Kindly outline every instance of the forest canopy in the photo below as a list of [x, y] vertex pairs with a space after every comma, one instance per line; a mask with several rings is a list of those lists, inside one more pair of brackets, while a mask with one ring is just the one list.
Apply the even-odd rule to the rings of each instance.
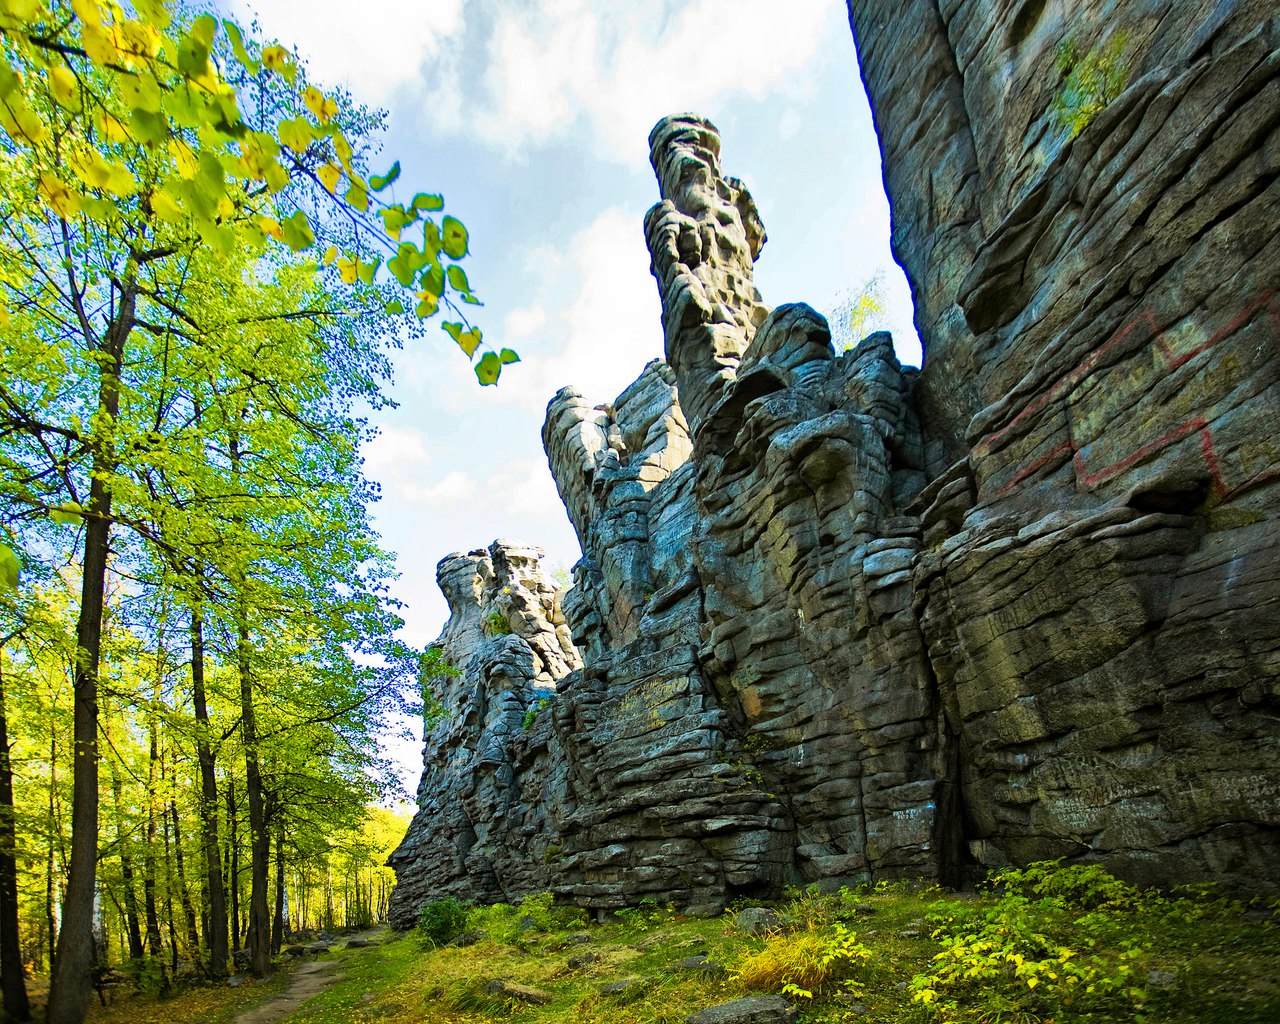
[[[394, 569], [368, 519], [376, 489], [363, 476], [359, 445], [371, 435], [363, 413], [384, 406], [390, 345], [436, 314], [486, 385], [517, 355], [488, 349], [462, 310], [480, 304], [462, 264], [471, 246], [466, 226], [430, 190], [396, 201], [401, 165], [370, 174], [381, 116], [310, 82], [297, 53], [209, 14], [155, 0], [9, 0], [0, 14], [0, 806], [0, 970], [8, 1016], [26, 1019], [25, 968], [50, 969], [49, 1022], [81, 1021], [108, 955], [163, 989], [184, 963], [217, 978], [243, 943], [252, 971], [267, 973], [293, 897], [302, 913], [323, 869], [327, 912], [363, 921], [386, 899], [379, 851], [363, 841], [388, 790], [374, 735], [388, 716], [414, 707], [419, 656], [394, 639], [400, 622], [387, 588]], [[337, 882], [333, 836], [352, 840]]]

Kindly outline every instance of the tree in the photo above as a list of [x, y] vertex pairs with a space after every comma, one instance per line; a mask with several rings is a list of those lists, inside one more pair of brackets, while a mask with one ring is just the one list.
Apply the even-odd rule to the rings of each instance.
[[[210, 322], [207, 284], [195, 276], [203, 258], [242, 269], [241, 287], [261, 272], [296, 289], [301, 277], [344, 284], [359, 309], [402, 315], [405, 304], [388, 290], [407, 289], [414, 316], [428, 318], [444, 303], [477, 301], [459, 261], [468, 253], [467, 229], [451, 215], [434, 221], [443, 199], [420, 192], [407, 205], [380, 203], [374, 197], [399, 177], [399, 168], [366, 178], [358, 147], [360, 117], [306, 82], [293, 57], [280, 46], [259, 46], [232, 23], [173, 13], [160, 0], [137, 0], [129, 10], [107, 0], [11, 0], [0, 17], [0, 115], [2, 175], [0, 281], [5, 370], [0, 388], [0, 438], [5, 442], [3, 487], [12, 512], [5, 524], [9, 542], [0, 546], [0, 583], [16, 584], [17, 554], [32, 518], [46, 514], [80, 528], [81, 589], [76, 632], [72, 837], [68, 880], [49, 1004], [50, 1022], [79, 1021], [86, 1010], [93, 959], [92, 908], [98, 833], [98, 703], [107, 573], [115, 528], [125, 525], [146, 543], [197, 564], [142, 511], [159, 470], [177, 456], [182, 416], [200, 418], [200, 405], [174, 385], [171, 362], [204, 363], [219, 378], [224, 360], [215, 340], [228, 334]], [[492, 383], [515, 353], [485, 351], [475, 363], [480, 383]], [[470, 359], [479, 351], [482, 334], [463, 319], [445, 327]], [[264, 323], [323, 318], [333, 310], [289, 305], [272, 310]], [[385, 265], [394, 282], [377, 280], [382, 260], [372, 247], [389, 241], [394, 253]], [[421, 224], [422, 243], [401, 239], [406, 228]], [[318, 260], [293, 258], [328, 243]], [[194, 471], [175, 462], [170, 477]]]

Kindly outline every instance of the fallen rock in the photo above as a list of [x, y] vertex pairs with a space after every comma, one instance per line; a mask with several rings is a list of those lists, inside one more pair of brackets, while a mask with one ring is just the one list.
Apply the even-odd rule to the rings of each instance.
[[769, 995], [742, 998], [710, 1007], [686, 1017], [687, 1024], [793, 1024], [797, 1016], [797, 1009], [782, 997]]
[[650, 986], [650, 979], [639, 977], [631, 977], [612, 982], [600, 987], [599, 992], [602, 996], [620, 997], [636, 997]]
[[532, 1005], [545, 1005], [553, 1001], [553, 995], [533, 987], [503, 979], [495, 979], [488, 982], [484, 987], [484, 993], [494, 995]]
[[780, 915], [770, 909], [759, 907], [749, 907], [739, 912], [734, 919], [734, 927], [745, 934], [753, 936], [761, 935], [780, 929], [782, 922]]

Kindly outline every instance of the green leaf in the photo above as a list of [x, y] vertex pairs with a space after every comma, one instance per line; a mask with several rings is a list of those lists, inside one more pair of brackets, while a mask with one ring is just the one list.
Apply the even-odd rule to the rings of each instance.
[[422, 290], [437, 298], [442, 297], [444, 290], [444, 271], [440, 263], [434, 262], [422, 276], [421, 283]]
[[217, 20], [206, 14], [196, 19], [191, 30], [179, 43], [177, 55], [177, 65], [180, 72], [188, 78], [200, 78], [208, 71], [211, 43], [217, 27]]
[[238, 62], [253, 74], [259, 70], [258, 62], [253, 59], [245, 46], [242, 31], [235, 22], [228, 20], [223, 20], [223, 26], [232, 45], [233, 52]]
[[500, 374], [502, 365], [498, 356], [491, 352], [486, 352], [475, 366], [476, 376], [480, 384], [486, 386], [496, 384]]
[[357, 275], [360, 281], [369, 285], [373, 284], [376, 273], [382, 263], [382, 258], [379, 257], [371, 261], [360, 261], [357, 268]]
[[450, 285], [460, 292], [469, 293], [471, 290], [466, 273], [461, 267], [454, 265], [450, 265], [447, 269], [447, 278]]
[[359, 182], [354, 182], [346, 194], [345, 199], [348, 205], [355, 210], [362, 212], [366, 212], [369, 207], [369, 196], [367, 191]]
[[401, 166], [399, 161], [397, 160], [386, 174], [382, 175], [374, 175], [369, 178], [369, 186], [375, 191], [379, 192], [397, 180], [401, 172]]
[[283, 240], [290, 249], [296, 252], [310, 247], [315, 241], [314, 233], [305, 212], [298, 210], [289, 218], [281, 222]]
[[442, 247], [442, 242], [438, 225], [433, 220], [427, 219], [424, 223], [424, 240], [423, 247], [424, 251], [430, 254], [433, 260], [437, 257]]
[[405, 287], [409, 287], [413, 284], [418, 272], [428, 259], [419, 249], [411, 243], [405, 242], [400, 245], [397, 255], [387, 262], [387, 266], [400, 284]]
[[49, 509], [49, 517], [53, 522], [63, 525], [75, 525], [81, 521], [83, 510], [81, 506], [75, 502], [68, 501], [59, 506]]
[[469, 236], [466, 228], [461, 222], [451, 216], [444, 216], [442, 224], [442, 242], [445, 253], [451, 258], [457, 260], [462, 258], [467, 254]]
[[417, 219], [416, 212], [407, 211], [403, 206], [397, 204], [388, 207], [379, 212], [383, 221], [386, 232], [394, 240], [398, 240], [401, 231], [404, 227]]
[[464, 324], [457, 322], [445, 322], [441, 325], [443, 330], [451, 336], [455, 342], [458, 342], [463, 329]]
[[412, 201], [411, 208], [416, 211], [437, 211], [443, 209], [444, 205], [444, 196], [437, 194], [432, 194], [418, 193]]
[[405, 308], [399, 299], [393, 299], [386, 305], [385, 310], [389, 315], [399, 315], [405, 313]]
[[21, 565], [20, 561], [16, 553], [6, 545], [0, 542], [0, 590], [7, 590], [16, 593], [18, 587]]
[[499, 354], [500, 361], [503, 365], [519, 362], [520, 358], [515, 351], [507, 348], [502, 348]]

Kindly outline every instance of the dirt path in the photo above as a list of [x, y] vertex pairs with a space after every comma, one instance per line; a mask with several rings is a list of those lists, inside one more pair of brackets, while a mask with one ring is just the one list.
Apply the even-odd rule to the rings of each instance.
[[[286, 990], [258, 1007], [237, 1017], [234, 1024], [277, 1024], [295, 1011], [305, 1001], [323, 991], [336, 979], [334, 975], [342, 965], [344, 958], [335, 957], [331, 954], [322, 959], [314, 959], [301, 963], [294, 971], [290, 985]], [[386, 929], [376, 929], [359, 934], [359, 938], [379, 941]]]

